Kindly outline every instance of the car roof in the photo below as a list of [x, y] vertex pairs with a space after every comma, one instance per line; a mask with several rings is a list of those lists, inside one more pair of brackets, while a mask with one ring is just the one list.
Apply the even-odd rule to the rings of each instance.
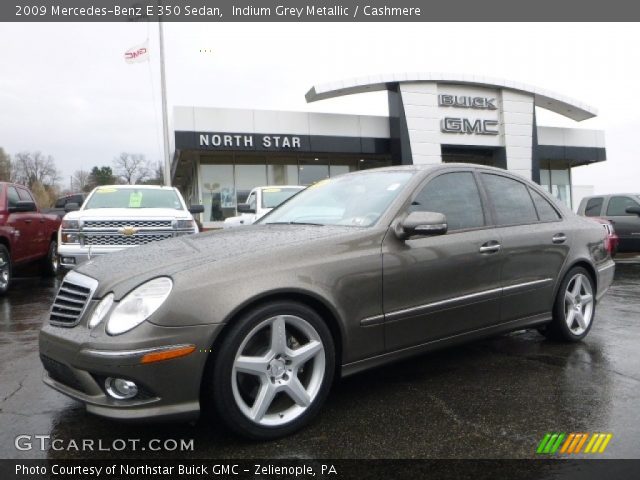
[[466, 169], [470, 169], [510, 174], [514, 175], [514, 173], [502, 168], [476, 164], [470, 163], [438, 163], [440, 164], [418, 165], [405, 165], [381, 167], [351, 172], [349, 174], [359, 173], [373, 171], [379, 171], [400, 172], [404, 171], [417, 172], [422, 172], [434, 170], [440, 170], [456, 168]]
[[97, 189], [106, 188], [130, 189], [173, 189], [176, 188], [171, 186], [153, 185], [140, 185], [118, 184], [113, 184], [111, 185], [101, 185], [95, 188]]
[[591, 195], [583, 197], [583, 200], [588, 200], [592, 198], [599, 198], [617, 196], [636, 196], [636, 197], [640, 196], [640, 193], [611, 193], [609, 194], [595, 195]]

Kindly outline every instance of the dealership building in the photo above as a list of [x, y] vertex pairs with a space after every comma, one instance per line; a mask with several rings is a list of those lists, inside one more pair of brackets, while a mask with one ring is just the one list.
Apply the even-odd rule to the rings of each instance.
[[572, 99], [546, 90], [507, 80], [466, 75], [403, 73], [359, 78], [314, 86], [306, 94], [307, 102], [366, 92], [387, 91], [389, 116], [377, 116], [218, 108], [175, 107], [173, 112], [174, 146], [171, 181], [183, 191], [188, 202], [206, 205], [202, 220], [204, 227], [217, 227], [224, 218], [236, 215], [236, 204], [244, 202], [252, 187], [264, 185], [309, 185], [322, 179], [351, 171], [390, 165], [430, 164], [462, 162], [495, 166], [517, 173], [542, 185], [560, 201], [572, 206], [571, 167], [607, 160], [603, 131], [575, 128], [546, 127], [536, 124], [536, 107], [546, 109], [578, 122], [597, 116], [596, 109]]

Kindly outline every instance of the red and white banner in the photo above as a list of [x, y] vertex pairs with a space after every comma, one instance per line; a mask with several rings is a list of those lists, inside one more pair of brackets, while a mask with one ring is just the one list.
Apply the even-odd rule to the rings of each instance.
[[147, 40], [142, 44], [131, 48], [127, 50], [124, 54], [124, 58], [125, 62], [130, 63], [138, 63], [150, 60], [149, 59], [149, 41]]

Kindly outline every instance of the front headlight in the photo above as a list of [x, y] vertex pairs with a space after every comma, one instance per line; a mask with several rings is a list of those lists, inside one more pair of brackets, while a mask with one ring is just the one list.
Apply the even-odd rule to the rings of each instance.
[[111, 308], [114, 302], [114, 297], [113, 293], [110, 293], [101, 300], [94, 310], [90, 319], [88, 323], [89, 328], [92, 328], [96, 326], [103, 320], [105, 316]]
[[61, 223], [61, 228], [64, 230], [78, 230], [79, 228], [79, 221], [77, 220], [65, 220], [63, 219]]
[[161, 277], [152, 280], [138, 287], [128, 294], [120, 301], [111, 314], [107, 323], [106, 330], [108, 334], [113, 335], [121, 334], [132, 329], [147, 319], [162, 305], [169, 295], [172, 289], [173, 284], [171, 279], [167, 277]]
[[191, 219], [187, 220], [176, 220], [175, 225], [176, 230], [177, 230], [176, 234], [181, 235], [195, 233], [197, 232], [196, 225], [195, 221]]

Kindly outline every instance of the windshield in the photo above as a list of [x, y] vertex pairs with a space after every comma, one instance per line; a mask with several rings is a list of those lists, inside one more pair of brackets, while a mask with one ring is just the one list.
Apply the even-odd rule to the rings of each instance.
[[175, 191], [171, 189], [140, 189], [109, 187], [97, 188], [83, 209], [119, 208], [130, 208], [134, 209], [143, 208], [163, 208], [181, 210], [183, 207]]
[[321, 181], [311, 186], [272, 211], [256, 223], [267, 224], [280, 223], [295, 224], [342, 225], [364, 227], [374, 224], [389, 206], [412, 175], [412, 172], [383, 171], [374, 172], [371, 171], [345, 175]]
[[301, 190], [303, 188], [290, 188], [274, 187], [272, 188], [263, 189], [262, 194], [262, 208], [275, 208], [289, 198]]

